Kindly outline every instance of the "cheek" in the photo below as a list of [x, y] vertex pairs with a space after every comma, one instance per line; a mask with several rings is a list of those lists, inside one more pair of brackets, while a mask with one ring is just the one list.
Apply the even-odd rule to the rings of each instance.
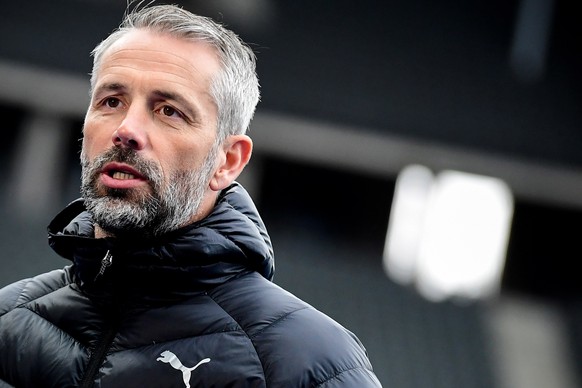
[[82, 149], [85, 154], [87, 158], [92, 159], [112, 146], [112, 142], [111, 137], [106, 131], [99, 131], [95, 126], [90, 123], [86, 123], [83, 129]]
[[177, 169], [188, 170], [199, 169], [203, 164], [212, 148], [212, 143], [207, 139], [199, 140], [199, 143], [192, 142], [188, 144], [180, 144], [173, 148], [173, 152], [164, 153], [167, 155], [174, 155], [173, 161]]
[[181, 154], [177, 154], [177, 156], [172, 162], [173, 167], [174, 170], [189, 171], [195, 170], [199, 169], [199, 168], [202, 163], [204, 159], [193, 156], [195, 155]]
[[95, 142], [94, 138], [85, 132], [84, 133], [82, 143], [82, 157], [83, 157], [87, 160], [93, 160], [96, 155], [95, 146]]

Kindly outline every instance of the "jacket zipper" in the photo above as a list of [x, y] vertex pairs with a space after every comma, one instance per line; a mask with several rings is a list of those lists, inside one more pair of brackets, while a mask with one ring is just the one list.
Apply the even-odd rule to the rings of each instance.
[[[95, 378], [101, 366], [107, 355], [107, 353], [115, 337], [117, 330], [117, 324], [110, 324], [101, 334], [95, 347], [92, 352], [84, 375], [79, 386], [83, 388], [88, 388], [93, 387]], [[113, 257], [109, 249], [101, 261], [100, 269], [95, 277], [95, 281], [101, 276], [103, 276], [106, 270], [111, 266]]]
[[112, 263], [113, 256], [108, 249], [105, 255], [101, 261], [101, 266], [99, 271], [95, 277], [95, 281], [101, 276], [103, 276], [108, 267], [109, 267], [113, 264]]
[[95, 378], [102, 364], [105, 359], [117, 332], [117, 325], [111, 325], [102, 333], [94, 349], [91, 354], [87, 368], [79, 387], [84, 388], [88, 388], [93, 387]]

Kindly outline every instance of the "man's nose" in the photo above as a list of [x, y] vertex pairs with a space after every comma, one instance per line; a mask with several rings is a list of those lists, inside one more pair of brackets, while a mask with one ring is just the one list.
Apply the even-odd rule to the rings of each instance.
[[112, 139], [115, 146], [122, 147], [127, 147], [136, 150], [142, 150], [146, 145], [147, 139], [147, 135], [145, 130], [147, 114], [146, 112], [141, 112], [137, 109], [130, 107], [125, 117], [113, 134]]

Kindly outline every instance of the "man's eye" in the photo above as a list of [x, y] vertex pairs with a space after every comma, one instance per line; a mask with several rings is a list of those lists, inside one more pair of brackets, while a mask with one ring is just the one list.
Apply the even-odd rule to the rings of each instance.
[[105, 105], [111, 108], [115, 108], [119, 107], [120, 103], [120, 100], [116, 98], [114, 98], [110, 97], [112, 98], [107, 98], [105, 102]]
[[178, 111], [170, 106], [165, 106], [162, 108], [162, 112], [165, 116], [169, 116], [170, 117], [176, 115], [180, 115]]

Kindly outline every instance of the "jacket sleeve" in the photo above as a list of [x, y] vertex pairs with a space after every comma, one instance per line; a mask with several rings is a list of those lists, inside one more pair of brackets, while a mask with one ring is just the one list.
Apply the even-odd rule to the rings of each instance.
[[[1, 316], [15, 308], [19, 304], [19, 300], [22, 293], [26, 285], [30, 279], [24, 279], [0, 289], [0, 316]], [[0, 388], [2, 387], [0, 382]]]
[[10, 311], [22, 304], [28, 302], [57, 289], [67, 284], [70, 278], [69, 267], [64, 268], [66, 269], [55, 270], [35, 277], [18, 281], [0, 289], [0, 317]]

